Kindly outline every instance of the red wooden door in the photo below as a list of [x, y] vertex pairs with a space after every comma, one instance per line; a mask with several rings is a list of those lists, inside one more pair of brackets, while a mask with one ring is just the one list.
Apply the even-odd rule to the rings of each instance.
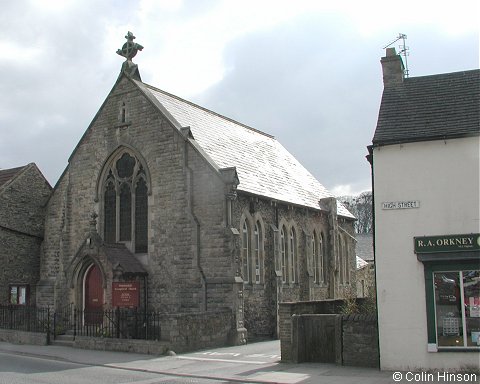
[[85, 280], [85, 320], [86, 324], [98, 324], [102, 322], [103, 316], [103, 300], [104, 302], [103, 293], [103, 281], [100, 269], [94, 264], [88, 271]]

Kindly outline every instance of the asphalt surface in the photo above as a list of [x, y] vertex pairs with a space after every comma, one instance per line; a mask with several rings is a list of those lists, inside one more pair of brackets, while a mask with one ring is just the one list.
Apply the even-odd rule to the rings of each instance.
[[[60, 367], [54, 364], [50, 367], [46, 365], [41, 368], [51, 373], [66, 367], [72, 368], [67, 364], [78, 364], [84, 366], [101, 368], [97, 374], [98, 382], [137, 382], [132, 379], [127, 381], [113, 379], [120, 371], [138, 374], [157, 374], [157, 379], [148, 377], [142, 383], [184, 382], [192, 383], [277, 383], [294, 384], [298, 383], [333, 384], [363, 384], [445, 382], [431, 377], [423, 377], [403, 372], [395, 373], [369, 368], [339, 366], [334, 364], [309, 363], [291, 364], [280, 362], [280, 349], [278, 341], [268, 341], [241, 346], [219, 348], [172, 356], [157, 356], [128, 353], [86, 350], [62, 346], [47, 346], [19, 345], [0, 342], [0, 360], [9, 359], [9, 366], [16, 367], [13, 372], [22, 372], [21, 363], [15, 361], [15, 355], [17, 359], [29, 357], [62, 363]], [[0, 383], [7, 382], [1, 379], [6, 377], [0, 365]], [[68, 384], [76, 384], [74, 377], [68, 380]]]

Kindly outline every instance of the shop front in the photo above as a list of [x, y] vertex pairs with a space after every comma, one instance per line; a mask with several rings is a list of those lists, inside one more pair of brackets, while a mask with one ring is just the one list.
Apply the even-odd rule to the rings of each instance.
[[418, 260], [424, 264], [424, 269], [428, 335], [428, 352], [458, 351], [480, 351], [480, 234], [460, 234], [452, 235], [421, 237], [414, 237], [415, 252]]

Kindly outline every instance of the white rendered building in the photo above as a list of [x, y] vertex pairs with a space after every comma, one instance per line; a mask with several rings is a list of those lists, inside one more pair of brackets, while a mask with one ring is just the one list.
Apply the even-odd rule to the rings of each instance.
[[372, 166], [374, 197], [375, 247], [380, 355], [380, 364], [382, 370], [412, 370], [433, 369], [445, 371], [479, 368], [480, 334], [480, 208], [479, 198], [480, 150], [479, 120], [480, 70], [476, 70], [420, 77], [405, 78], [401, 59], [392, 47], [382, 59], [384, 89], [377, 126], [368, 158]]

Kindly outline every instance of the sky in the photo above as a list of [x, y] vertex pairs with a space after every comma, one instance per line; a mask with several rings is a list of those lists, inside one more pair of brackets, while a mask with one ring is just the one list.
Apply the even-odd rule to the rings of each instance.
[[[274, 136], [328, 189], [336, 195], [358, 194], [371, 188], [370, 167], [365, 158], [374, 133], [383, 87], [380, 59], [385, 53], [384, 48], [402, 33], [407, 36], [409, 76], [421, 76], [479, 68], [479, 2], [471, 0], [443, 1], [402, 1], [244, 0], [240, 1], [202, 0], [62, 0], [2, 1], [0, 48], [0, 170], [35, 162], [53, 187], [68, 163], [68, 158], [115, 83], [124, 59], [115, 53], [124, 43], [127, 32], [132, 31], [144, 49], [134, 58], [144, 82], [188, 100]], [[401, 40], [389, 45], [400, 51]]]

